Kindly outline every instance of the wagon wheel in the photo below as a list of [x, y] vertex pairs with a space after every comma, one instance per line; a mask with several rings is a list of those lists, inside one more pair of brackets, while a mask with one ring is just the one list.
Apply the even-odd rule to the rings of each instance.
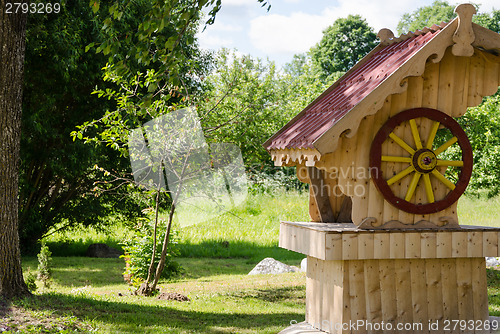
[[[426, 108], [418, 108], [404, 111], [389, 119], [377, 133], [372, 144], [370, 154], [370, 166], [371, 176], [376, 186], [387, 201], [396, 207], [406, 212], [417, 214], [427, 214], [441, 211], [450, 206], [462, 195], [468, 184], [472, 171], [472, 149], [465, 133], [458, 123], [453, 118], [438, 110]], [[440, 154], [452, 147], [455, 143], [459, 144], [462, 154], [461, 160], [444, 160], [439, 158]], [[387, 139], [392, 140], [387, 145], [396, 145], [405, 151], [405, 156], [391, 156], [382, 154], [382, 145]], [[415, 120], [420, 118], [426, 118], [432, 120], [432, 127], [427, 138], [421, 138], [419, 128]], [[413, 143], [406, 142], [393, 132], [398, 125], [409, 125], [413, 139]], [[402, 197], [398, 197], [390, 187], [407, 177], [411, 178], [408, 188]], [[460, 169], [458, 180], [455, 184], [438, 170], [442, 168], [455, 167]], [[440, 127], [448, 129], [451, 133], [452, 137], [443, 144], [438, 146], [435, 142], [436, 135]], [[392, 175], [384, 175], [384, 169], [382, 169], [384, 163], [391, 163], [402, 164], [401, 171]], [[434, 190], [431, 183], [431, 178], [436, 178], [440, 187], [445, 187], [448, 193], [441, 199], [436, 199]], [[424, 187], [427, 201], [426, 203], [412, 203], [416, 190], [420, 187]]]

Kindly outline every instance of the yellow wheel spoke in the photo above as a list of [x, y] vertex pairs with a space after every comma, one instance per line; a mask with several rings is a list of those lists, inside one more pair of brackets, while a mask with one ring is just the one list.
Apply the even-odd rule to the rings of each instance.
[[406, 201], [410, 201], [412, 198], [414, 194], [421, 176], [422, 174], [418, 172], [415, 172], [409, 186], [405, 199]]
[[432, 150], [433, 143], [438, 130], [440, 125], [440, 122], [436, 121], [433, 124], [428, 140], [426, 144], [426, 148]]
[[455, 188], [455, 184], [454, 184], [442, 175], [438, 170], [434, 169], [432, 172], [433, 175], [440, 181], [445, 185], [451, 190], [454, 190]]
[[408, 145], [405, 141], [396, 135], [392, 132], [389, 135], [390, 138], [409, 153], [412, 154], [416, 153], [415, 152], [415, 150]]
[[411, 163], [411, 160], [413, 160], [409, 157], [388, 156], [382, 156], [381, 159], [381, 161], [388, 162], [396, 162]]
[[452, 138], [442, 145], [437, 149], [434, 152], [436, 156], [443, 152], [447, 149], [452, 145], [457, 142], [458, 138], [454, 136], [453, 138]]
[[417, 126], [415, 120], [416, 119], [410, 119], [409, 121], [411, 129], [412, 134], [414, 139], [417, 150], [422, 149], [422, 144]]
[[415, 170], [413, 166], [409, 166], [404, 170], [394, 176], [388, 180], [387, 179], [387, 183], [389, 186], [393, 184], [406, 176]]
[[425, 173], [427, 174], [423, 174], [423, 178], [428, 202], [430, 203], [434, 203], [435, 200], [431, 183], [429, 174]]
[[463, 161], [458, 161], [442, 160], [438, 160], [437, 162], [437, 166], [450, 166], [463, 167], [464, 163]]

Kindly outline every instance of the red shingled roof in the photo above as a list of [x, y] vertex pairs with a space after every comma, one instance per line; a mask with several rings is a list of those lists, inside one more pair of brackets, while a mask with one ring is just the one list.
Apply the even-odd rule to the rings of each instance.
[[314, 148], [313, 143], [324, 133], [333, 126], [364, 98], [407, 61], [438, 33], [446, 24], [435, 26], [410, 34], [402, 36], [393, 43], [381, 48], [368, 59], [363, 59], [361, 64], [342, 77], [328, 89], [318, 98], [305, 108], [300, 117], [286, 125], [268, 141], [267, 150], [285, 149], [299, 149]]

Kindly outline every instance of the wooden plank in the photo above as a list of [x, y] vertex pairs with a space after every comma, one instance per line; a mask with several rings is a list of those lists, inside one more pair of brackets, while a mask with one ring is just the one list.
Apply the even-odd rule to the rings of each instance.
[[436, 233], [434, 232], [426, 233], [428, 232], [422, 232], [421, 234], [420, 232], [421, 240], [421, 258], [429, 258], [431, 259], [436, 258], [436, 241], [437, 243], [436, 237]]
[[482, 256], [481, 258], [475, 258], [471, 259], [472, 283], [473, 298], [474, 320], [484, 321], [488, 319], [488, 303], [487, 286], [486, 267], [485, 260]]
[[453, 112], [452, 116], [457, 117], [461, 116], [465, 111], [467, 107], [469, 78], [469, 69], [470, 57], [454, 57], [454, 70], [455, 88], [453, 92]]
[[343, 315], [344, 311], [344, 267], [345, 261], [331, 261], [334, 262], [333, 280], [330, 282], [326, 282], [333, 285], [333, 303], [331, 304], [330, 311], [329, 319], [330, 323], [330, 330], [334, 329], [333, 333], [337, 333], [339, 334], [343, 331], [339, 330], [334, 330], [338, 327], [334, 324], [342, 324], [344, 321]]
[[452, 256], [452, 233], [450, 232], [445, 232], [439, 231], [441, 232], [437, 232], [436, 239], [437, 247], [436, 252], [436, 256], [439, 258], [451, 258]]
[[352, 321], [351, 314], [351, 300], [350, 281], [349, 283], [350, 275], [349, 261], [343, 261], [343, 289], [342, 294], [343, 304], [342, 319], [342, 323], [348, 323]]
[[[370, 149], [372, 141], [369, 135], [358, 136], [356, 138], [356, 151], [354, 155], [353, 167], [355, 176], [353, 183], [355, 191], [354, 195], [358, 201], [354, 211], [353, 209], [352, 212], [353, 220], [359, 222], [368, 217], [368, 205], [370, 176], [368, 170], [365, 168], [369, 166]], [[370, 118], [365, 117], [361, 122], [358, 129], [358, 133], [370, 134], [374, 132], [374, 125]]]
[[374, 234], [372, 233], [361, 233], [359, 234], [358, 235], [358, 259], [373, 259], [374, 257]]
[[442, 281], [441, 272], [441, 263], [439, 259], [426, 259], [425, 262], [427, 292], [428, 304], [428, 312], [429, 320], [434, 321], [440, 321], [444, 320], [443, 307], [443, 290], [442, 292], [443, 285], [448, 283]]
[[475, 102], [476, 102], [478, 106], [482, 101], [484, 88], [484, 75], [486, 66], [485, 62], [486, 62], [484, 58], [479, 56], [480, 55], [475, 55], [471, 58], [473, 59], [475, 58], [478, 65], [476, 71], [477, 78], [476, 81], [476, 86], [477, 98]]
[[335, 217], [333, 213], [329, 198], [329, 192], [328, 188], [324, 179], [324, 171], [319, 169], [315, 167], [308, 167], [308, 175], [311, 182], [310, 185], [310, 190], [311, 198], [314, 203], [314, 205], [318, 211], [319, 217], [321, 222], [335, 222]]
[[374, 233], [374, 258], [377, 259], [389, 259], [390, 257], [390, 234], [388, 233]]
[[343, 260], [342, 253], [343, 244], [342, 239], [342, 234], [338, 233], [328, 233], [325, 237], [325, 259], [328, 260]]
[[421, 248], [420, 233], [405, 233], [405, 258], [420, 258], [421, 256]]
[[440, 259], [441, 267], [442, 285], [443, 311], [444, 319], [454, 320], [455, 319], [459, 319], [458, 309], [457, 286], [457, 279], [456, 264], [455, 266], [456, 259]]
[[297, 252], [307, 255], [313, 256], [319, 259], [325, 260], [325, 234], [315, 230], [291, 226], [285, 223], [280, 223], [280, 236], [279, 243], [280, 247]]
[[395, 233], [391, 232], [390, 235], [390, 258], [393, 259], [400, 259], [405, 258], [405, 233], [399, 233], [401, 232]]
[[321, 265], [320, 281], [321, 289], [321, 295], [315, 297], [320, 298], [321, 306], [319, 317], [320, 326], [321, 330], [325, 331], [329, 331], [330, 327], [330, 317], [331, 311], [333, 307], [334, 299], [334, 285], [332, 284], [334, 279], [335, 265], [335, 261], [320, 261]]
[[[426, 271], [425, 260], [419, 259], [412, 259], [410, 262], [411, 290], [411, 295], [413, 315], [412, 323], [428, 324], [428, 298], [430, 303], [435, 296], [428, 295], [426, 283]], [[422, 333], [428, 333], [428, 327], [424, 326]]]
[[451, 53], [449, 48], [445, 54], [440, 64], [438, 96], [438, 107], [437, 109], [450, 115], [452, 115], [453, 111], [453, 106], [454, 78], [454, 62], [455, 58]]
[[309, 213], [310, 221], [315, 222], [321, 222], [321, 218], [318, 207], [316, 202], [315, 195], [313, 189], [313, 187], [309, 187]]
[[[368, 212], [367, 216], [372, 217], [376, 219], [376, 225], [379, 226], [384, 223], [383, 218], [384, 201], [383, 197], [378, 190], [375, 185], [372, 179], [370, 178], [369, 186], [368, 207]], [[372, 118], [371, 120], [374, 124], [374, 129], [373, 133], [369, 134], [370, 140], [371, 142], [378, 131], [387, 120], [389, 114], [391, 97], [389, 96], [385, 101], [383, 106], [381, 110], [376, 114], [372, 116], [369, 116], [367, 120], [370, 121], [370, 117]]]
[[478, 67], [477, 58], [476, 60], [474, 57], [470, 58], [470, 65], [469, 70], [470, 68], [469, 81], [468, 102], [468, 106], [476, 106], [478, 103], [479, 95], [477, 91], [477, 83], [478, 77], [477, 73]]
[[[492, 95], [497, 91], [500, 84], [498, 79], [499, 75], [500, 65], [499, 63], [486, 62], [487, 69], [484, 74], [483, 81], [484, 79], [483, 90], [481, 93], [482, 96], [488, 96]], [[480, 53], [484, 54], [481, 50]]]
[[482, 232], [468, 232], [467, 235], [467, 242], [468, 240], [467, 249], [467, 256], [470, 257], [482, 257], [483, 255], [483, 243]]
[[[411, 272], [410, 260], [401, 259], [403, 260], [395, 260], [396, 286], [396, 295], [397, 317], [397, 323], [413, 323], [412, 298], [413, 294], [411, 282], [409, 275]], [[406, 333], [413, 333], [411, 330]]]
[[[472, 286], [471, 259], [469, 258], [461, 258], [456, 260], [457, 284], [458, 310], [458, 320], [467, 320], [474, 319], [473, 296]], [[466, 333], [465, 331], [461, 331], [461, 333]]]
[[424, 81], [423, 86], [422, 107], [437, 109], [438, 100], [439, 74], [439, 69], [440, 63], [427, 62], [423, 77]]
[[379, 274], [380, 274], [379, 260], [365, 260], [364, 263], [364, 280], [365, 284], [366, 306], [366, 313], [367, 321], [373, 324], [377, 324], [381, 323], [383, 319], [382, 317], [381, 294], [381, 290]]
[[349, 268], [349, 279], [350, 301], [350, 307], [351, 317], [352, 321], [367, 320], [366, 307], [365, 285], [364, 276], [364, 266], [363, 261], [357, 261], [347, 261]]
[[342, 234], [342, 255], [344, 260], [350, 260], [350, 259], [354, 260], [358, 258], [358, 238], [357, 234], [349, 233], [345, 233], [347, 234]]
[[[386, 323], [391, 323], [394, 329], [395, 328], [398, 314], [397, 313], [396, 286], [396, 279], [395, 264], [396, 260], [379, 260], [380, 280], [380, 291], [381, 299], [382, 317]], [[383, 333], [391, 333], [394, 331], [386, 331]]]
[[319, 317], [321, 309], [321, 288], [319, 278], [319, 260], [313, 257], [308, 256], [307, 260], [308, 264], [307, 268], [306, 285], [306, 321], [312, 324], [320, 324], [320, 319]]
[[467, 234], [462, 232], [452, 232], [452, 257], [456, 258], [457, 257], [466, 257], [467, 255]]
[[483, 232], [483, 256], [488, 257], [496, 257], [498, 253], [498, 232], [485, 232], [487, 231]]

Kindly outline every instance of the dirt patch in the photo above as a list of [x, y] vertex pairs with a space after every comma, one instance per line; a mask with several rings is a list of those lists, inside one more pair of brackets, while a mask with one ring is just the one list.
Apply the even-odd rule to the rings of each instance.
[[172, 300], [182, 302], [186, 301], [190, 301], [190, 299], [186, 296], [178, 293], [170, 292], [169, 293], [163, 292], [157, 298], [157, 299], [164, 300]]
[[92, 330], [92, 327], [85, 324], [75, 317], [73, 316], [64, 316], [60, 317], [46, 312], [32, 310], [28, 310], [22, 307], [17, 306], [7, 302], [0, 300], [0, 333], [5, 332], [13, 333], [16, 332], [43, 333], [58, 333], [62, 331], [73, 332], [82, 332]]

